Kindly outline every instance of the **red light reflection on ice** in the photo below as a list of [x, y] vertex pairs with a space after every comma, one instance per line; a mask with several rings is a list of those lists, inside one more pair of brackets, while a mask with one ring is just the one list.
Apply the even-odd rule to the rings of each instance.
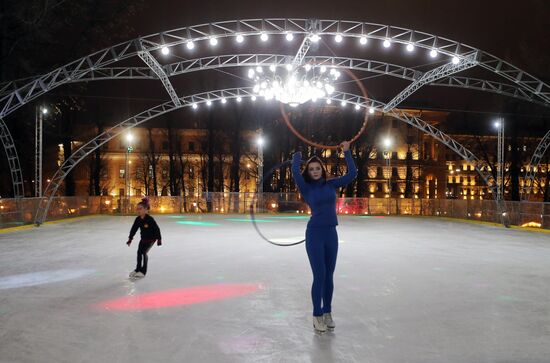
[[188, 288], [175, 289], [129, 296], [124, 297], [99, 303], [97, 307], [107, 310], [129, 311], [155, 309], [195, 304], [241, 296], [251, 293], [259, 289], [261, 285], [255, 284], [216, 284], [214, 285], [197, 286]]

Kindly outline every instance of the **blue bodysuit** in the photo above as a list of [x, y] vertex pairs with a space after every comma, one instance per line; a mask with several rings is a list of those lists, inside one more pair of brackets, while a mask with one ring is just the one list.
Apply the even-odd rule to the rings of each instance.
[[311, 292], [313, 307], [313, 315], [318, 316], [331, 312], [331, 304], [334, 286], [333, 279], [337, 256], [338, 246], [338, 239], [336, 228], [338, 224], [336, 212], [336, 190], [350, 183], [357, 176], [357, 170], [352, 157], [351, 151], [344, 152], [348, 171], [344, 176], [327, 180], [323, 179], [307, 183], [300, 172], [301, 156], [300, 152], [293, 154], [292, 169], [293, 177], [304, 199], [311, 209], [311, 217], [306, 228], [306, 248], [313, 275], [313, 282]]

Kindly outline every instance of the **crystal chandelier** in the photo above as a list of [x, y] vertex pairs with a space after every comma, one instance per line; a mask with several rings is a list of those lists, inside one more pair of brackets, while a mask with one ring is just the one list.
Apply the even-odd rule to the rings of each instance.
[[272, 64], [269, 68], [269, 72], [260, 66], [249, 70], [248, 77], [254, 80], [255, 84], [253, 88], [253, 93], [266, 99], [266, 100], [275, 99], [292, 107], [296, 107], [309, 101], [315, 101], [332, 94], [335, 90], [333, 82], [337, 80], [340, 76], [340, 72], [332, 68], [329, 71], [326, 66], [313, 66], [310, 64], [295, 66], [288, 64], [283, 71]]

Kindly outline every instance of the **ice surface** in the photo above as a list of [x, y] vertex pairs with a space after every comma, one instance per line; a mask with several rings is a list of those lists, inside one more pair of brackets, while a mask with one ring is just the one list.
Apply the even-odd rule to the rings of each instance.
[[[21, 231], [0, 233], [0, 362], [336, 362], [438, 362], [508, 362], [535, 363], [550, 362], [550, 235], [434, 219], [397, 217], [379, 218], [340, 217], [339, 235], [341, 241], [335, 278], [334, 315], [337, 326], [335, 332], [317, 336], [312, 330], [309, 292], [311, 276], [304, 246], [274, 247], [259, 238], [245, 215], [190, 215], [182, 216], [155, 216], [163, 233], [163, 247], [154, 246], [149, 255], [148, 277], [131, 283], [126, 276], [134, 267], [137, 242], [128, 248], [125, 243], [133, 217], [94, 217]], [[282, 241], [303, 237], [306, 220], [261, 216], [259, 226], [266, 235]]]

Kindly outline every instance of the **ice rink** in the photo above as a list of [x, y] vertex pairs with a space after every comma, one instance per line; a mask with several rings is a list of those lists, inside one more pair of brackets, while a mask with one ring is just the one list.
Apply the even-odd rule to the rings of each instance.
[[[132, 283], [126, 276], [134, 267], [139, 233], [130, 249], [125, 244], [133, 217], [97, 216], [17, 231], [0, 233], [0, 362], [332, 362], [446, 363], [451, 362], [539, 363], [550, 362], [550, 234], [532, 232], [437, 219], [397, 217], [340, 217], [338, 262], [336, 270], [333, 315], [337, 326], [334, 332], [318, 335], [312, 331], [310, 294], [311, 272], [303, 244], [295, 247], [275, 247], [260, 239], [246, 215], [181, 215], [155, 217], [161, 227], [164, 245], [150, 250], [148, 277]], [[272, 238], [293, 239], [303, 237], [306, 221], [302, 216], [259, 215], [259, 227]]]

